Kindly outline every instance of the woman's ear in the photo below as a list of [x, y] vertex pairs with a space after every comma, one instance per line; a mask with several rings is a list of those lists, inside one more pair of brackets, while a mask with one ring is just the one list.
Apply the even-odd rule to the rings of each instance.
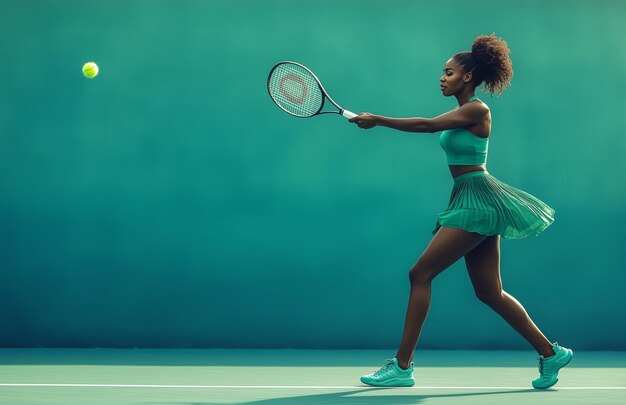
[[468, 83], [472, 81], [472, 72], [469, 72], [464, 75], [463, 80], [466, 83]]

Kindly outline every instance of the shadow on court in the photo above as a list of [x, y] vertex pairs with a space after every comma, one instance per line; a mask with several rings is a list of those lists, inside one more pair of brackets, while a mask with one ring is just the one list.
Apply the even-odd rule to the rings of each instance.
[[[389, 390], [390, 388], [370, 388], [359, 390], [313, 395], [285, 397], [241, 402], [145, 402], [141, 404], [152, 405], [217, 405], [234, 404], [277, 405], [297, 404], [302, 405], [341, 404], [346, 404], [350, 405], [355, 404], [378, 404], [393, 405], [418, 404], [427, 399], [481, 396], [499, 394], [518, 394], [536, 392], [540, 392], [534, 389], [493, 391], [449, 394], [441, 394], [425, 395], [421, 394], [409, 395], [404, 395], [350, 396], [356, 394], [381, 390]], [[541, 392], [557, 392], [554, 390], [546, 390]]]

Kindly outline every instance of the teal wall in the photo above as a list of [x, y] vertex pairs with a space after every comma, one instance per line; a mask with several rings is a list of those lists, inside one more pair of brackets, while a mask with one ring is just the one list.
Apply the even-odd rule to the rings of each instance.
[[[348, 109], [394, 116], [435, 116], [455, 107], [455, 99], [441, 97], [437, 83], [446, 60], [457, 51], [469, 49], [475, 36], [493, 32], [509, 41], [515, 72], [512, 85], [501, 98], [483, 96], [492, 109], [493, 123], [488, 170], [500, 180], [529, 192], [556, 208], [556, 222], [543, 234], [516, 241], [503, 240], [501, 265], [504, 288], [520, 300], [548, 338], [578, 349], [625, 349], [626, 219], [626, 47], [626, 3], [618, 1], [386, 1], [91, 1], [3, 1], [0, 21], [0, 346], [396, 348], [401, 336], [409, 290], [408, 271], [429, 242], [436, 216], [447, 205], [452, 181], [436, 134], [408, 134], [380, 127], [366, 132], [334, 115], [299, 120], [280, 111], [266, 94], [266, 74], [277, 60], [297, 60], [313, 68], [335, 100]], [[462, 259], [434, 280], [432, 305], [419, 348], [532, 348], [500, 318], [475, 298]], [[100, 75], [92, 81], [83, 77], [79, 69], [90, 59], [100, 64]]]

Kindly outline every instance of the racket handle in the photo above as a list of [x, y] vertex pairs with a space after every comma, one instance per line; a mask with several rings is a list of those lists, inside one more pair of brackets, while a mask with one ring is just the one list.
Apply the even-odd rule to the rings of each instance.
[[358, 115], [359, 114], [356, 114], [347, 110], [342, 110], [341, 114], [348, 119], [350, 119]]

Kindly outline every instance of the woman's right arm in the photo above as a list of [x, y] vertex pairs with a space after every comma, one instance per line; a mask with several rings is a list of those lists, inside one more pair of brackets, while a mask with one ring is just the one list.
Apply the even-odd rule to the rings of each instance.
[[407, 132], [430, 133], [473, 125], [481, 122], [488, 111], [485, 106], [478, 103], [468, 103], [458, 108], [433, 118], [394, 118], [364, 113], [350, 119], [349, 121], [355, 123], [360, 127], [366, 129], [372, 128], [376, 126], [385, 126], [394, 129]]

